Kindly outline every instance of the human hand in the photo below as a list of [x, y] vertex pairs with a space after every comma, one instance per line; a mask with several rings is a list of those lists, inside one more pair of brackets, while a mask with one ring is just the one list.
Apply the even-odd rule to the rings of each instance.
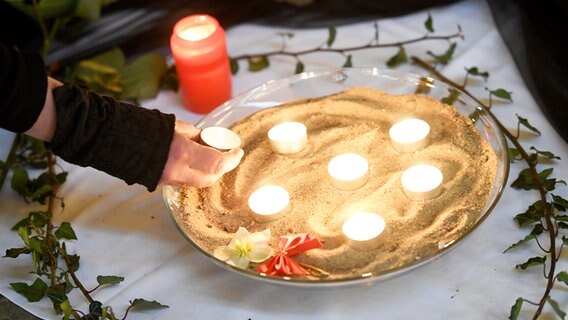
[[201, 130], [190, 124], [180, 121], [176, 121], [174, 135], [167, 161], [160, 180], [160, 184], [168, 184], [198, 187], [206, 187], [211, 185], [221, 178], [223, 174], [232, 170], [239, 164], [245, 152], [240, 148], [235, 148], [225, 152], [203, 145], [199, 143]]

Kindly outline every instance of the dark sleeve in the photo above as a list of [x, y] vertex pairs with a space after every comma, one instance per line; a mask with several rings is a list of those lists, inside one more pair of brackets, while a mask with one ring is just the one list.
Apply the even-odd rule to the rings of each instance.
[[116, 100], [112, 98], [100, 95], [73, 85], [65, 85], [57, 88], [53, 91], [57, 112], [57, 126], [53, 139], [49, 145], [55, 154], [67, 161], [82, 166], [89, 166], [119, 178], [130, 184], [137, 183], [146, 186], [149, 191], [154, 191], [160, 178], [166, 162], [173, 137], [175, 121], [174, 116]]
[[31, 128], [37, 119], [43, 107], [47, 88], [47, 78], [44, 64], [39, 55], [21, 53], [13, 49], [7, 47], [0, 43], [0, 128], [19, 133], [24, 132]]

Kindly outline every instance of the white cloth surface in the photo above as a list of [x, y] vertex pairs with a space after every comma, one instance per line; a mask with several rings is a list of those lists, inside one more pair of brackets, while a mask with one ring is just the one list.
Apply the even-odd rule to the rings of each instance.
[[[54, 217], [57, 222], [70, 221], [79, 237], [72, 248], [82, 257], [78, 275], [88, 289], [96, 286], [96, 275], [118, 275], [126, 277], [120, 285], [105, 287], [94, 292], [94, 298], [112, 307], [119, 317], [123, 314], [129, 300], [139, 297], [169, 305], [168, 309], [131, 313], [129, 319], [498, 319], [507, 318], [515, 299], [520, 296], [534, 300], [539, 299], [546, 285], [540, 267], [520, 273], [513, 267], [540, 252], [523, 247], [504, 254], [503, 250], [526, 235], [528, 230], [519, 230], [512, 219], [539, 198], [536, 192], [517, 191], [507, 186], [499, 202], [487, 219], [457, 247], [434, 261], [390, 280], [357, 286], [319, 289], [290, 287], [268, 284], [230, 272], [215, 265], [189, 244], [178, 231], [166, 211], [160, 190], [150, 194], [142, 186], [127, 186], [124, 182], [92, 169], [75, 166], [59, 161], [70, 177], [59, 192], [65, 199], [65, 210]], [[562, 160], [551, 164], [558, 178], [568, 180], [568, 146], [545, 119], [526, 87], [492, 20], [490, 11], [485, 1], [469, 0], [448, 6], [430, 9], [437, 34], [454, 34], [458, 24], [464, 29], [465, 39], [459, 42], [453, 60], [441, 70], [448, 77], [461, 82], [465, 73], [463, 68], [476, 66], [491, 73], [488, 84], [474, 79], [469, 89], [481, 97], [487, 97], [485, 86], [493, 89], [501, 87], [513, 92], [514, 103], [495, 103], [494, 113], [509, 128], [516, 128], [516, 113], [526, 118], [543, 133], [540, 137], [527, 136], [521, 140], [527, 148], [533, 145], [561, 156]], [[292, 31], [295, 36], [287, 41], [289, 50], [301, 50], [323, 43], [327, 38], [327, 29], [291, 30], [244, 24], [227, 30], [229, 55], [277, 50], [281, 44], [277, 32]], [[0, 258], [0, 293], [37, 316], [48, 319], [57, 318], [48, 299], [32, 304], [11, 289], [9, 282], [32, 282], [35, 276], [29, 273], [32, 263], [29, 256], [16, 259]], [[9, 184], [0, 195], [0, 250], [21, 246], [19, 236], [9, 228], [33, 209], [10, 190]], [[285, 57], [273, 57], [269, 69], [250, 74], [242, 62], [240, 72], [233, 77], [234, 96], [270, 80], [282, 78], [294, 72], [295, 60]], [[379, 20], [380, 42], [385, 43], [423, 36], [427, 11], [400, 17]], [[335, 48], [369, 43], [374, 34], [373, 21], [338, 27]], [[164, 91], [155, 100], [143, 102], [145, 106], [158, 108], [194, 124], [202, 117], [183, 109], [175, 93]], [[353, 52], [353, 66], [385, 66], [384, 62], [398, 50], [397, 48]], [[302, 57], [307, 71], [341, 66], [345, 58], [333, 53], [318, 53]], [[446, 41], [428, 41], [406, 46], [407, 54], [426, 57], [426, 49], [441, 54], [449, 47]], [[0, 156], [4, 159], [14, 135], [0, 130]], [[568, 295], [565, 289], [554, 289], [553, 296], [566, 310]], [[87, 309], [87, 303], [76, 290], [71, 296], [73, 304], [80, 309]], [[522, 166], [512, 164], [508, 184], [515, 179]], [[406, 65], [398, 69], [425, 74], [418, 66]], [[526, 305], [521, 317], [530, 318], [534, 309]], [[561, 186], [554, 193], [566, 196], [568, 188]], [[548, 307], [544, 310], [549, 316], [554, 312]], [[566, 256], [560, 265], [566, 270]]]

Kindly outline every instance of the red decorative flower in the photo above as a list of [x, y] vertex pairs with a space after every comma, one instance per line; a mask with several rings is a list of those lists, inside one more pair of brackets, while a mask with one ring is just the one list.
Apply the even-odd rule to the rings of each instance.
[[316, 238], [308, 234], [299, 234], [295, 235], [282, 236], [279, 243], [280, 251], [264, 263], [257, 267], [257, 271], [266, 275], [279, 276], [306, 275], [309, 273], [298, 263], [289, 257], [306, 251], [322, 247], [321, 242]]

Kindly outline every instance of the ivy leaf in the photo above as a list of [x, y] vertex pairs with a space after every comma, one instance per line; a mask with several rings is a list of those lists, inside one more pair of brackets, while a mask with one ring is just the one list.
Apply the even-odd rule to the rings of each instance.
[[7, 249], [4, 257], [9, 258], [16, 258], [21, 254], [28, 254], [32, 252], [32, 250], [28, 247], [24, 247], [22, 248], [13, 248]]
[[389, 68], [393, 68], [407, 62], [408, 58], [404, 47], [400, 45], [398, 52], [388, 60], [386, 64]]
[[517, 114], [518, 115], [516, 115], [519, 120], [519, 123], [524, 126], [524, 127], [537, 134], [540, 136], [540, 131], [536, 128], [531, 125], [528, 120], [522, 117]]
[[448, 90], [449, 94], [448, 96], [441, 99], [441, 102], [449, 105], [453, 105], [457, 100], [461, 93], [457, 90], [453, 88], [449, 88]]
[[510, 314], [509, 317], [510, 320], [516, 320], [520, 314], [520, 313], [524, 299], [520, 297], [518, 298], [517, 298], [515, 303], [511, 308]]
[[237, 74], [239, 70], [239, 65], [237, 60], [232, 58], [231, 57], [229, 61], [230, 63], [231, 74]]
[[515, 148], [508, 148], [508, 153], [510, 162], [512, 163], [516, 160], [518, 160], [519, 155], [520, 157], [520, 152]]
[[97, 281], [99, 284], [100, 285], [110, 285], [117, 284], [123, 281], [124, 279], [124, 277], [109, 275], [111, 276], [103, 276], [99, 275], [98, 277], [97, 275]]
[[304, 70], [304, 65], [301, 61], [297, 61], [295, 68], [295, 74], [299, 74], [303, 72]]
[[71, 305], [68, 299], [66, 300], [64, 300], [60, 305], [59, 303], [59, 308], [60, 308], [64, 315], [63, 320], [67, 320], [70, 319], [72, 310]]
[[50, 287], [46, 290], [45, 294], [52, 302], [54, 310], [58, 313], [62, 313], [61, 304], [68, 299], [66, 295], [65, 292], [66, 289], [64, 284], [59, 284]]
[[557, 280], [562, 282], [566, 285], [568, 286], [568, 272], [564, 271], [560, 272], [559, 272], [556, 277]]
[[75, 15], [80, 18], [91, 21], [96, 20], [100, 18], [101, 8], [102, 8], [102, 4], [101, 0], [78, 0], [75, 10]]
[[18, 293], [22, 295], [30, 302], [36, 302], [42, 299], [48, 287], [46, 283], [39, 278], [37, 278], [31, 286], [30, 286], [25, 283], [10, 283], [13, 289]]
[[504, 253], [510, 250], [511, 249], [518, 247], [527, 242], [536, 239], [537, 236], [543, 233], [544, 229], [542, 225], [543, 224], [537, 224], [529, 234], [524, 238], [513, 244], [507, 248], [504, 252]]
[[492, 90], [491, 89], [490, 94], [497, 97], [505, 100], [512, 101], [512, 92], [506, 91], [505, 89], [499, 88], [500, 89]]
[[431, 15], [429, 11], [428, 13], [427, 19], [424, 23], [424, 25], [428, 32], [432, 33], [434, 32], [432, 16]]
[[566, 316], [566, 312], [563, 311], [560, 307], [557, 301], [554, 300], [549, 296], [547, 300], [549, 304], [559, 317], [564, 320]]
[[155, 301], [148, 301], [144, 299], [141, 298], [137, 298], [132, 301], [130, 301], [130, 305], [132, 309], [143, 310], [147, 310], [165, 308], [169, 308], [169, 306], [165, 305], [162, 304], [154, 300]]
[[337, 31], [335, 26], [329, 26], [328, 29], [328, 38], [326, 42], [328, 48], [332, 46], [335, 40]]
[[549, 151], [542, 151], [537, 149], [533, 146], [531, 146], [530, 149], [535, 151], [536, 153], [536, 154], [548, 159], [555, 159], [560, 160], [562, 159]]
[[41, 240], [37, 237], [31, 237], [29, 240], [29, 247], [34, 251], [39, 252], [37, 253], [41, 253], [45, 252], [43, 250], [44, 244], [42, 240]]
[[538, 181], [535, 180], [531, 171], [528, 167], [520, 172], [518, 178], [510, 186], [516, 189], [522, 189], [527, 190], [536, 189], [540, 188], [538, 182], [545, 186], [548, 191], [553, 190], [556, 183], [556, 179], [547, 179], [551, 174], [553, 172], [553, 168], [545, 169], [538, 174]]
[[74, 272], [78, 270], [80, 265], [80, 256], [76, 255], [77, 254], [73, 254], [71, 255], [67, 255], [67, 257], [70, 263], [69, 264], [69, 271], [70, 271]]
[[120, 80], [123, 90], [120, 97], [137, 100], [154, 98], [159, 92], [161, 80], [168, 69], [164, 56], [154, 53], [150, 53], [141, 56], [119, 71]]
[[553, 203], [556, 209], [563, 212], [567, 210], [568, 208], [568, 200], [565, 199], [560, 196], [559, 196], [552, 194]]
[[450, 47], [448, 48], [444, 54], [438, 55], [435, 54], [430, 51], [426, 51], [428, 55], [432, 56], [437, 63], [446, 64], [450, 61], [453, 55], [457, 45], [457, 43], [451, 43]]
[[482, 77], [486, 82], [490, 74], [486, 71], [482, 72], [476, 67], [473, 67], [471, 68], [467, 68], [465, 69], [469, 75]]
[[99, 301], [93, 301], [89, 306], [89, 314], [90, 314], [96, 317], [96, 319], [100, 319], [98, 318], [101, 317], [102, 313], [102, 303]]
[[57, 238], [60, 239], [76, 240], [77, 238], [75, 233], [69, 222], [62, 222], [58, 229], [54, 233]]
[[352, 55], [348, 55], [344, 64], [343, 63], [343, 68], [351, 68], [352, 66]]
[[29, 177], [26, 170], [18, 166], [14, 166], [12, 169], [11, 188], [24, 198], [25, 201], [28, 202], [27, 197], [27, 189], [29, 181]]
[[41, 204], [45, 204], [45, 200], [53, 193], [53, 186], [49, 185], [44, 185], [39, 188], [35, 190], [31, 196], [31, 199], [40, 203]]
[[536, 256], [538, 257], [532, 257], [530, 258], [525, 262], [521, 264], [517, 264], [515, 267], [515, 268], [523, 270], [525, 270], [528, 268], [544, 264], [546, 261], [546, 256], [541, 256], [543, 257]]
[[119, 70], [123, 68], [125, 63], [124, 53], [120, 49], [116, 47], [92, 58], [80, 61], [76, 67], [71, 72], [73, 76], [71, 77], [78, 79], [91, 89], [95, 91], [108, 92], [116, 94], [121, 92], [122, 88], [119, 82]]
[[261, 56], [257, 57], [247, 58], [248, 64], [248, 70], [252, 72], [257, 72], [269, 67], [269, 61], [267, 57], [265, 56]]
[[27, 226], [22, 226], [17, 229], [17, 232], [20, 237], [24, 243], [25, 244], [29, 246], [29, 240], [30, 228]]

